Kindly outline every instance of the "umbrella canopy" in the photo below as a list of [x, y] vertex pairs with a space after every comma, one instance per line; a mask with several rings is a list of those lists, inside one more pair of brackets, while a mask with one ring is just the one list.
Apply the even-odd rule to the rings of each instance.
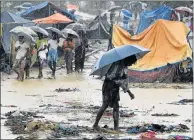
[[68, 34], [71, 34], [75, 36], [75, 37], [79, 37], [79, 36], [75, 31], [71, 29], [65, 29], [67, 28], [63, 29], [62, 32], [65, 34], [66, 38]]
[[124, 45], [110, 50], [104, 53], [97, 61], [93, 67], [92, 71], [90, 75], [97, 75], [104, 76], [110, 67], [112, 63], [116, 62], [117, 61], [122, 60], [130, 56], [135, 55], [136, 55], [136, 58], [139, 59], [141, 58], [149, 52], [150, 50], [147, 49], [140, 46], [134, 45]]
[[57, 14], [54, 14], [48, 17], [44, 18], [42, 18], [34, 20], [33, 21], [40, 24], [50, 24], [63, 23], [67, 23], [74, 22], [72, 20], [65, 16], [59, 13], [55, 13]]
[[130, 11], [123, 9], [122, 12], [124, 16], [128, 18], [132, 17], [132, 13]]
[[48, 29], [46, 30], [57, 33], [60, 37], [64, 37], [62, 32], [56, 28], [53, 27], [49, 27], [45, 29]]
[[13, 32], [14, 35], [19, 36], [24, 36], [25, 40], [30, 41], [34, 43], [37, 42], [35, 40], [31, 35], [24, 32], [16, 32], [18, 33]]
[[86, 32], [87, 28], [85, 25], [78, 23], [73, 23], [68, 25], [67, 24], [66, 29], [71, 29], [77, 32], [79, 31], [83, 31]]
[[182, 11], [188, 12], [192, 14], [193, 12], [191, 11], [193, 10], [187, 7], [178, 7], [174, 9], [179, 12]]
[[120, 6], [113, 6], [115, 7], [111, 7], [108, 11], [109, 12], [114, 12], [118, 10], [121, 10], [123, 8]]
[[32, 26], [31, 29], [36, 32], [41, 33], [46, 36], [49, 36], [49, 33], [44, 29], [40, 27], [36, 26]]
[[10, 32], [18, 34], [18, 33], [22, 32], [26, 33], [24, 32], [29, 33], [27, 34], [34, 36], [32, 37], [36, 37], [38, 35], [30, 28], [28, 27], [18, 26], [14, 28], [10, 31]]

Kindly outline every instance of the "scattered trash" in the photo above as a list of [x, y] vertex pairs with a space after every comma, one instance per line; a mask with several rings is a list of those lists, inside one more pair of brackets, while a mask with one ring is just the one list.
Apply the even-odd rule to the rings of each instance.
[[1, 120], [6, 119], [6, 118], [1, 116], [0, 118]]
[[1, 107], [15, 107], [16, 108], [18, 106], [12, 105], [2, 105], [1, 103]]
[[79, 119], [68, 119], [68, 121], [79, 121]]
[[192, 122], [190, 121], [192, 120], [189, 119], [185, 120], [185, 122]]
[[132, 117], [136, 116], [134, 112], [130, 112], [130, 113], [126, 111], [121, 110], [120, 113], [120, 117]]
[[42, 116], [35, 115], [32, 117], [37, 118], [44, 118], [46, 117]]
[[40, 94], [33, 94], [31, 95], [24, 95], [27, 96], [33, 97], [40, 96]]
[[85, 138], [82, 140], [107, 140], [107, 138], [103, 136], [99, 135], [94, 138], [90, 139]]
[[56, 92], [72, 92], [81, 91], [79, 89], [75, 88], [71, 89], [71, 88], [64, 89], [62, 88], [58, 88], [60, 89], [55, 89]]
[[160, 140], [158, 139], [157, 139], [155, 135], [156, 135], [154, 131], [151, 131], [143, 133], [140, 135], [140, 140]]
[[44, 104], [39, 106], [40, 107], [65, 107], [61, 105], [57, 105], [47, 104], [48, 105]]
[[168, 140], [192, 140], [192, 138], [187, 136], [179, 135], [169, 135]]
[[163, 133], [164, 132], [188, 132], [186, 131], [190, 129], [185, 125], [181, 124], [177, 125], [172, 125], [168, 126], [156, 124], [144, 124], [146, 125], [138, 126], [133, 126], [128, 128], [127, 131], [129, 134], [133, 134], [134, 132], [134, 134], [150, 131], [159, 132]]
[[108, 125], [104, 125], [104, 127], [102, 128], [108, 129], [109, 128]]
[[58, 95], [46, 95], [48, 96], [43, 96], [46, 97], [56, 97]]
[[164, 113], [166, 114], [161, 114], [155, 113], [157, 114], [152, 114], [152, 116], [159, 116], [166, 117], [173, 116], [171, 117], [179, 116], [179, 115], [172, 113], [173, 114]]
[[60, 123], [58, 125], [58, 129], [53, 132], [52, 135], [53, 137], [58, 138], [69, 136], [78, 136], [79, 134], [78, 130], [74, 129], [76, 128], [70, 127], [66, 127], [64, 124]]
[[18, 92], [16, 91], [6, 91], [9, 92]]
[[193, 103], [193, 99], [183, 99], [177, 102], [168, 103], [168, 104], [181, 105], [187, 105], [189, 103]]
[[32, 121], [28, 123], [25, 129], [25, 131], [30, 132], [32, 132], [38, 130], [42, 131], [49, 130], [54, 130], [58, 129], [58, 124], [53, 122], [47, 121], [42, 121], [38, 120], [36, 121]]

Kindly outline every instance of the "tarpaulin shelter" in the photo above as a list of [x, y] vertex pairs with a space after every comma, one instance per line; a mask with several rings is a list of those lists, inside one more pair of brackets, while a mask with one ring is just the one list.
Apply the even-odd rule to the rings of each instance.
[[56, 13], [55, 12], [61, 13], [62, 14], [73, 20], [76, 20], [74, 15], [73, 15], [66, 10], [67, 9], [62, 9], [58, 7], [51, 2], [44, 2], [42, 3], [41, 3], [27, 10], [27, 11], [22, 14], [22, 18], [23, 17], [27, 19], [33, 20], [41, 18], [44, 18], [52, 15]]
[[144, 31], [147, 28], [154, 23], [155, 23], [155, 21], [159, 19], [163, 19], [170, 20], [173, 9], [167, 6], [162, 6], [154, 10], [150, 11], [146, 11], [140, 14], [140, 19], [137, 31], [136, 35], [137, 34]]
[[108, 39], [110, 34], [109, 32], [110, 30], [111, 25], [110, 24], [108, 21], [107, 15], [106, 14], [103, 16], [96, 16], [96, 18], [88, 25], [89, 33], [90, 34], [89, 37], [93, 39]]
[[136, 44], [144, 47], [152, 51], [148, 53], [148, 54], [141, 59], [137, 61], [136, 65], [131, 66], [129, 72], [130, 80], [134, 82], [157, 82], [155, 81], [164, 82], [173, 82], [174, 78], [176, 74], [176, 65], [183, 61], [188, 59], [192, 59], [192, 50], [187, 41], [187, 34], [189, 33], [189, 29], [184, 23], [176, 21], [161, 20], [157, 20], [155, 24], [152, 25], [141, 33], [137, 35], [132, 36], [126, 31], [117, 25], [114, 25], [113, 30], [113, 35], [112, 42], [115, 47], [127, 44]]
[[11, 33], [9, 31], [12, 29], [17, 26], [21, 26], [26, 25], [31, 23], [32, 24], [33, 22], [29, 20], [27, 20], [18, 16], [17, 16], [12, 13], [5, 11], [1, 13], [1, 17], [2, 31], [2, 44], [4, 49], [6, 53], [10, 53], [11, 49], [11, 40], [10, 42], [11, 37]]
[[50, 16], [45, 18], [39, 18], [41, 19], [32, 20], [36, 23], [41, 24], [50, 24], [63, 23], [67, 23], [74, 22], [72, 20], [63, 15], [59, 13], [55, 13], [57, 14], [54, 14]]

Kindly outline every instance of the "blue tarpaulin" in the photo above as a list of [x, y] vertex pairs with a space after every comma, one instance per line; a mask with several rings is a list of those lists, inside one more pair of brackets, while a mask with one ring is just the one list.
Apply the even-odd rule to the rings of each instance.
[[140, 17], [140, 21], [138, 27], [138, 29], [136, 34], [143, 32], [144, 30], [154, 23], [155, 23], [155, 21], [159, 19], [163, 19], [170, 20], [172, 12], [173, 9], [167, 6], [164, 6], [160, 7], [154, 10], [150, 11], [148, 11], [141, 13]]
[[2, 29], [2, 44], [4, 49], [6, 53], [10, 53], [11, 49], [11, 33], [9, 31], [15, 27], [18, 26], [23, 26], [25, 23], [25, 25], [29, 24], [33, 24], [33, 22], [29, 20], [27, 20], [18, 16], [15, 15], [9, 12], [5, 11], [1, 13], [1, 17]]
[[73, 20], [75, 20], [75, 16], [69, 12], [65, 9], [63, 10], [58, 7], [51, 2], [45, 2], [41, 3], [25, 11], [22, 15], [22, 17], [26, 17], [25, 18], [33, 20], [46, 17], [50, 16], [56, 13], [54, 12], [56, 11], [63, 14], [64, 15]]
[[5, 11], [1, 13], [1, 23], [28, 23], [33, 22], [28, 20], [27, 20], [19, 16], [18, 16], [6, 11]]

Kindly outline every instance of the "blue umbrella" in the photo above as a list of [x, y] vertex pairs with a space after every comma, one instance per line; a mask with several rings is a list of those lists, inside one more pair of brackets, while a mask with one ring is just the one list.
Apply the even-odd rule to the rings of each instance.
[[122, 12], [124, 16], [128, 18], [132, 17], [132, 13], [130, 11], [123, 9]]
[[141, 58], [149, 52], [150, 52], [150, 50], [142, 47], [141, 46], [133, 45], [125, 45], [115, 48], [112, 49], [104, 53], [97, 61], [93, 67], [92, 71], [90, 75], [98, 75], [102, 77], [103, 76], [106, 74], [112, 63], [116, 62], [117, 61], [122, 60], [130, 56], [135, 55], [136, 55], [136, 58], [139, 59]]

